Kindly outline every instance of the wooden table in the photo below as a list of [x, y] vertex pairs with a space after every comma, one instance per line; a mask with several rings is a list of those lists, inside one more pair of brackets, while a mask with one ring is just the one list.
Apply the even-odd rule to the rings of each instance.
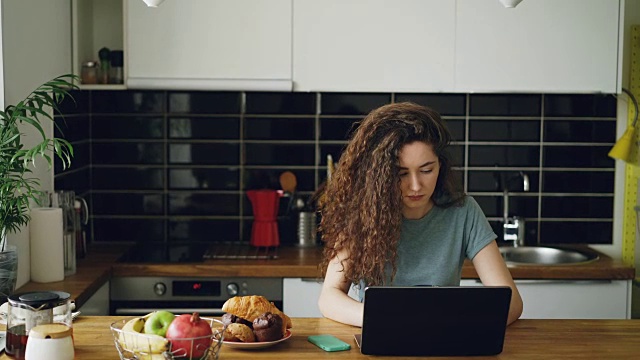
[[[565, 359], [640, 359], [640, 320], [520, 320], [508, 327], [503, 352], [496, 357], [473, 357], [469, 359]], [[256, 359], [366, 359], [371, 357], [361, 355], [352, 337], [361, 329], [337, 323], [327, 319], [293, 318], [292, 338], [273, 347], [261, 350], [246, 351], [222, 348], [220, 360]], [[114, 360], [119, 358], [108, 326], [113, 322], [125, 318], [121, 317], [80, 317], [74, 324], [76, 360]], [[316, 334], [332, 334], [352, 345], [352, 350], [332, 353], [324, 352], [307, 341], [307, 336]], [[3, 354], [0, 359], [10, 359], [7, 355]], [[416, 359], [411, 357], [401, 357], [397, 359]], [[464, 359], [462, 356], [452, 359]], [[393, 357], [382, 357], [389, 360]]]

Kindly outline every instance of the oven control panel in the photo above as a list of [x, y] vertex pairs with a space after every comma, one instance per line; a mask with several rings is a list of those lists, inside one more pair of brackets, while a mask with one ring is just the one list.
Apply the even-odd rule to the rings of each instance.
[[283, 296], [283, 283], [282, 278], [223, 278], [195, 277], [191, 278], [167, 277], [116, 277], [111, 279], [110, 290], [110, 300], [122, 301], [195, 300], [207, 300], [216, 301], [225, 300], [233, 296], [256, 295], [263, 295], [271, 301], [281, 301]]

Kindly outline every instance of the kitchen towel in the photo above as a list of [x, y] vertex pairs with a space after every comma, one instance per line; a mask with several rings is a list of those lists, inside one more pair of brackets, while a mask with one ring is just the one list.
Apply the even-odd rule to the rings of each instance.
[[35, 282], [44, 283], [64, 280], [63, 234], [63, 216], [61, 208], [34, 208], [31, 210], [30, 233], [30, 244], [31, 280]]

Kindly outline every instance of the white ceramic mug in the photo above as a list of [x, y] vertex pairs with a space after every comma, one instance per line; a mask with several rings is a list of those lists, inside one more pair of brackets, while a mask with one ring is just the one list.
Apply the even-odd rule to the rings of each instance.
[[74, 360], [74, 347], [71, 328], [63, 324], [55, 323], [53, 324], [46, 324], [33, 327], [29, 333], [25, 353], [25, 360]]

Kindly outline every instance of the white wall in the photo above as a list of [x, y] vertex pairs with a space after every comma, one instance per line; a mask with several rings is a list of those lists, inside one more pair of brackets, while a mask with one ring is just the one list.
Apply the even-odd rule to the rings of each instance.
[[[1, 0], [2, 32], [3, 96], [4, 106], [17, 103], [41, 84], [54, 77], [71, 72], [71, 0]], [[9, 241], [18, 247], [19, 254], [18, 287], [30, 280], [29, 261], [29, 248], [26, 234], [9, 234]], [[41, 180], [42, 190], [53, 191], [53, 170], [49, 168], [45, 161], [36, 163], [33, 175]], [[29, 146], [37, 143], [39, 133], [28, 127], [24, 131], [26, 138], [25, 144]], [[49, 137], [53, 135], [53, 124], [46, 121], [44, 128]]]
[[[625, 166], [624, 162], [617, 160], [616, 167], [614, 205], [613, 241], [613, 245], [606, 245], [592, 246], [596, 249], [616, 259], [621, 259], [622, 255], [622, 237], [623, 225], [622, 221], [624, 216]], [[623, 62], [622, 83], [624, 88], [629, 88], [630, 68], [630, 27], [633, 25], [640, 25], [640, 0], [626, 0], [624, 14]], [[627, 128], [628, 114], [628, 106], [630, 102], [625, 94], [618, 96], [617, 109], [617, 139], [619, 139]], [[636, 244], [636, 256], [635, 254], [636, 269], [640, 268], [640, 244]]]

